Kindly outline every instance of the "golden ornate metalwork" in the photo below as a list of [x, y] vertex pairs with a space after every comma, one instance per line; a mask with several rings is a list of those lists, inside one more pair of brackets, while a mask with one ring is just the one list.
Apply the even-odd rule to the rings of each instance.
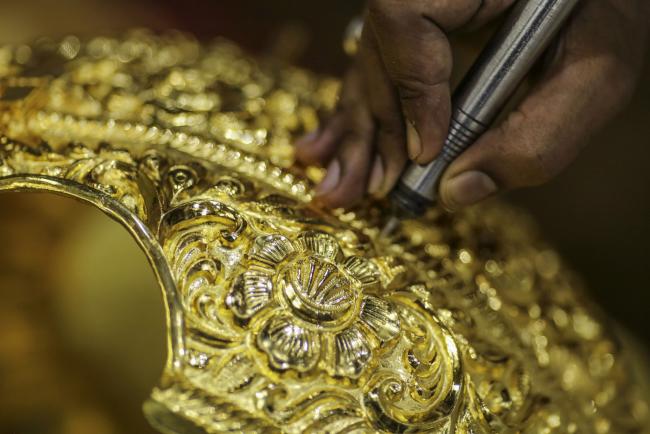
[[558, 256], [535, 237], [533, 226], [518, 211], [492, 203], [451, 215], [434, 208], [423, 219], [405, 224], [390, 242], [377, 239], [383, 217], [382, 202], [368, 202], [353, 211], [323, 211], [310, 205], [311, 183], [321, 175], [316, 168], [301, 169], [293, 165], [292, 137], [316, 127], [319, 115], [333, 109], [339, 83], [291, 67], [253, 61], [225, 40], [203, 47], [185, 35], [154, 36], [137, 31], [125, 39], [96, 38], [84, 43], [73, 37], [21, 47], [5, 47], [0, 58], [0, 191], [48, 191], [88, 201], [122, 223], [145, 251], [161, 285], [168, 310], [169, 359], [162, 380], [144, 409], [153, 424], [165, 433], [297, 432], [532, 432], [642, 432], [649, 427], [647, 389], [640, 381], [647, 365], [633, 371], [635, 353], [584, 296], [576, 279], [562, 266]]

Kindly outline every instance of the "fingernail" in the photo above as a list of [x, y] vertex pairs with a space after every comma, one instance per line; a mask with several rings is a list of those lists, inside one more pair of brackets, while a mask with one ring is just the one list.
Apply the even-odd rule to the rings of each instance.
[[442, 187], [442, 198], [445, 205], [453, 210], [459, 207], [467, 206], [478, 202], [494, 194], [498, 189], [496, 183], [485, 173], [478, 171], [470, 171], [459, 174], [447, 181]]
[[409, 156], [410, 160], [415, 160], [422, 152], [422, 146], [419, 134], [416, 129], [414, 125], [411, 121], [407, 119], [406, 122], [407, 144], [407, 149]]
[[325, 195], [335, 189], [339, 182], [341, 173], [341, 169], [340, 164], [336, 158], [328, 165], [326, 176], [316, 188], [316, 195], [319, 196]]
[[373, 164], [369, 180], [367, 192], [370, 194], [374, 194], [379, 190], [382, 185], [383, 180], [384, 176], [384, 172], [383, 165], [381, 157], [377, 155]]
[[296, 140], [295, 145], [298, 147], [303, 146], [313, 141], [319, 136], [320, 132], [318, 129], [304, 135], [298, 139]]

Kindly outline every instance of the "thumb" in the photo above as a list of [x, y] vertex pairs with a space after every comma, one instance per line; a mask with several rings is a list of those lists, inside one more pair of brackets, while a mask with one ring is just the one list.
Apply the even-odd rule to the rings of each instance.
[[[640, 68], [633, 50], [626, 51], [624, 45], [627, 40], [614, 33], [602, 29], [603, 17], [613, 16], [601, 1], [584, 2], [584, 7], [566, 31], [566, 36], [560, 56], [514, 111], [508, 115], [502, 124], [488, 131], [473, 145], [453, 162], [444, 175], [439, 190], [441, 202], [451, 209], [475, 203], [493, 194], [497, 191], [542, 184], [552, 179], [573, 161], [588, 138], [620, 111], [633, 93]], [[634, 28], [624, 23], [617, 23], [616, 28]]]

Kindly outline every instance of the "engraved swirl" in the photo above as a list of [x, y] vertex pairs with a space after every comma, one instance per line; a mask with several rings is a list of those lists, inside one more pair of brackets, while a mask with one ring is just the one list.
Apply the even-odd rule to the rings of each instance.
[[[536, 232], [521, 213], [499, 205], [487, 205], [452, 215], [433, 208], [425, 218], [404, 224], [391, 242], [377, 239], [384, 212], [382, 202], [365, 203], [354, 210], [325, 211], [309, 206], [312, 183], [322, 175], [319, 169], [293, 166], [293, 138], [317, 127], [319, 116], [334, 109], [339, 83], [295, 68], [256, 62], [225, 40], [204, 47], [185, 35], [156, 36], [140, 31], [121, 39], [93, 38], [72, 54], [56, 41], [3, 49], [0, 64], [0, 189], [22, 188], [26, 175], [34, 175], [44, 182], [64, 181], [92, 193], [99, 203], [117, 203], [163, 247], [157, 259], [166, 263], [174, 276], [168, 292], [181, 298], [185, 328], [179, 331], [186, 343], [178, 365], [167, 366], [150, 412], [191, 423], [206, 432], [545, 432], [643, 432], [650, 422], [642, 388], [611, 328], [590, 305], [555, 253], [530, 235]], [[452, 126], [452, 151], [476, 133]]]

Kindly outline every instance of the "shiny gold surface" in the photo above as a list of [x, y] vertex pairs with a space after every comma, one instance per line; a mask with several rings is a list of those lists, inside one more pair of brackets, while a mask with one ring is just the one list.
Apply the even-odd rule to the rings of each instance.
[[353, 211], [326, 212], [310, 206], [312, 181], [320, 176], [319, 170], [294, 167], [292, 144], [294, 137], [317, 126], [317, 118], [334, 108], [339, 83], [284, 65], [254, 61], [223, 40], [204, 47], [184, 35], [153, 36], [140, 31], [122, 40], [98, 38], [83, 43], [74, 37], [3, 49], [0, 58], [1, 115], [0, 191], [47, 191], [88, 201], [124, 225], [144, 250], [163, 290], [168, 318], [168, 359], [163, 377], [144, 408], [150, 421], [164, 433], [266, 432], [596, 432], [644, 432], [648, 431], [647, 364], [586, 299], [576, 278], [565, 269], [557, 255], [536, 239], [533, 226], [518, 212], [499, 204], [488, 204], [451, 215], [434, 208], [425, 218], [403, 225], [391, 240], [379, 241], [378, 232], [384, 222], [383, 203], [369, 202]]

